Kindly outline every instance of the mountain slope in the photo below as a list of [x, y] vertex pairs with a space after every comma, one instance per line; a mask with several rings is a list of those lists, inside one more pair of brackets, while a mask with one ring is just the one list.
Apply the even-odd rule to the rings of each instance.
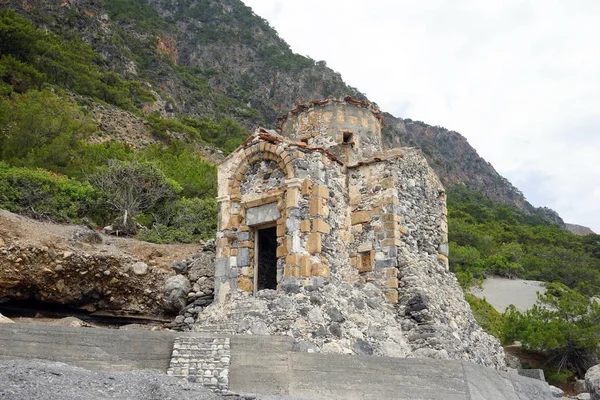
[[[259, 125], [273, 129], [278, 115], [293, 107], [296, 103], [329, 96], [339, 97], [348, 94], [361, 99], [365, 98], [357, 89], [347, 86], [339, 74], [329, 69], [324, 61], [316, 61], [293, 53], [289, 47], [267, 23], [239, 0], [95, 0], [43, 1], [3, 0], [0, 7], [14, 9], [40, 27], [56, 33], [65, 38], [79, 38], [100, 54], [98, 65], [105, 70], [115, 72], [123, 79], [139, 82], [142, 88], [151, 92], [155, 99], [138, 105], [140, 113], [180, 119], [186, 117], [211, 120], [234, 119], [249, 129]], [[461, 183], [497, 201], [515, 206], [526, 213], [535, 213], [562, 225], [562, 219], [550, 210], [533, 208], [519, 192], [473, 149], [462, 135], [455, 132], [386, 114], [385, 142], [389, 146], [419, 146], [447, 188]]]

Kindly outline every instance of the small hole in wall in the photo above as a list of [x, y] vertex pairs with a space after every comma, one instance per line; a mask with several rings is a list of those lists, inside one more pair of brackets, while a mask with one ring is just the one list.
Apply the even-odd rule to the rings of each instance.
[[308, 145], [308, 139], [301, 139], [301, 142], [306, 143], [304, 144]]
[[344, 133], [343, 131], [343, 143], [346, 144], [353, 145], [354, 143], [353, 133], [349, 131], [345, 131]]

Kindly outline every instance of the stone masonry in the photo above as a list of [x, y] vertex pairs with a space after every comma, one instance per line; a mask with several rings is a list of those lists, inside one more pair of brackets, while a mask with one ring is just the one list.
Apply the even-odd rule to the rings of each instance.
[[[374, 105], [347, 97], [313, 102], [298, 106], [280, 119], [278, 132], [260, 129], [219, 164], [219, 219], [215, 268], [215, 303], [198, 316], [197, 330], [203, 326], [224, 327], [237, 333], [293, 335], [299, 347], [311, 351], [409, 357], [425, 357], [468, 360], [498, 368], [505, 368], [504, 354], [496, 339], [484, 333], [476, 323], [453, 274], [448, 271], [448, 228], [445, 190], [419, 150], [410, 147], [383, 151], [381, 138], [382, 116]], [[267, 252], [258, 239], [270, 232], [274, 235], [272, 270], [266, 269]], [[266, 287], [262, 274], [272, 274], [271, 286]]]

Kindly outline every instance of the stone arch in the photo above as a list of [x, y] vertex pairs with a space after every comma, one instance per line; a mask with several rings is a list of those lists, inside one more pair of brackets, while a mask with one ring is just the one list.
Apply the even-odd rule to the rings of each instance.
[[295, 171], [291, 162], [293, 157], [280, 145], [261, 140], [253, 145], [244, 150], [245, 156], [238, 165], [231, 184], [229, 194], [232, 196], [240, 195], [240, 186], [244, 176], [252, 164], [261, 160], [271, 160], [276, 162], [285, 175], [286, 179], [290, 179], [295, 177]]

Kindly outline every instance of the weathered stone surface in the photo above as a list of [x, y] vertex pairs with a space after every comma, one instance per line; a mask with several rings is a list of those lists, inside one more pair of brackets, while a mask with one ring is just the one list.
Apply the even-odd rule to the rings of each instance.
[[166, 279], [163, 290], [165, 298], [165, 308], [172, 312], [179, 312], [186, 304], [187, 296], [191, 289], [190, 281], [184, 275], [177, 275]]
[[600, 364], [591, 368], [586, 372], [585, 379], [587, 391], [590, 393], [591, 400], [600, 400]]
[[277, 203], [272, 203], [250, 208], [246, 211], [246, 225], [251, 226], [258, 225], [270, 222], [275, 221], [280, 218], [280, 214], [277, 208]]

